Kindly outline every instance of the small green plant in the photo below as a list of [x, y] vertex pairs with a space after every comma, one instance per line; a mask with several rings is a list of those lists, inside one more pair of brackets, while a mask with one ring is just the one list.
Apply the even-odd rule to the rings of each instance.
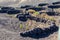
[[33, 13], [37, 15], [40, 13], [38, 12]]
[[23, 27], [22, 23], [21, 25], [20, 23], [20, 29], [24, 28]]

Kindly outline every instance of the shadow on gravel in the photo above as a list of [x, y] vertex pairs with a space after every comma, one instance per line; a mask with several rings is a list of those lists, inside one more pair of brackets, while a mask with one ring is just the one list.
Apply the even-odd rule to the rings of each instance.
[[52, 26], [49, 27], [51, 28], [45, 28], [44, 30], [40, 28], [36, 28], [30, 31], [24, 33], [20, 33], [21, 36], [24, 37], [29, 37], [37, 39], [42, 38], [48, 37], [49, 35], [53, 34], [53, 33], [58, 31], [58, 26], [54, 25]]

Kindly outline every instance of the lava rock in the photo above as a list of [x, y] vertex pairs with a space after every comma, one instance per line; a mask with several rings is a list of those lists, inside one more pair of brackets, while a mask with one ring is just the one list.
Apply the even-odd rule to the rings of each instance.
[[10, 10], [6, 13], [11, 14], [15, 14], [20, 13], [20, 10]]
[[27, 18], [25, 17], [19, 17], [19, 20], [25, 22], [27, 21]]
[[[20, 34], [21, 36], [34, 38], [36, 39], [48, 37], [50, 34], [54, 34], [53, 33], [58, 31], [58, 27], [55, 25], [51, 26], [49, 28], [45, 28], [44, 30], [40, 28], [34, 28], [33, 30], [23, 33], [25, 34], [21, 33]], [[23, 35], [22, 36], [22, 34], [23, 34]]]

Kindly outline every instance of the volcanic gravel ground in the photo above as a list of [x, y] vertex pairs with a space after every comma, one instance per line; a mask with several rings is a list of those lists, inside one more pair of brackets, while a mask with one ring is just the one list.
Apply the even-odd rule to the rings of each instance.
[[[57, 40], [58, 32], [54, 32], [54, 33], [45, 38], [35, 39], [27, 37], [26, 38], [21, 36], [20, 35], [21, 32], [25, 31], [25, 29], [21, 29], [20, 30], [19, 25], [21, 22], [16, 18], [14, 18], [6, 16], [6, 14], [0, 14], [0, 40]], [[24, 24], [24, 26], [25, 26], [25, 25]]]

